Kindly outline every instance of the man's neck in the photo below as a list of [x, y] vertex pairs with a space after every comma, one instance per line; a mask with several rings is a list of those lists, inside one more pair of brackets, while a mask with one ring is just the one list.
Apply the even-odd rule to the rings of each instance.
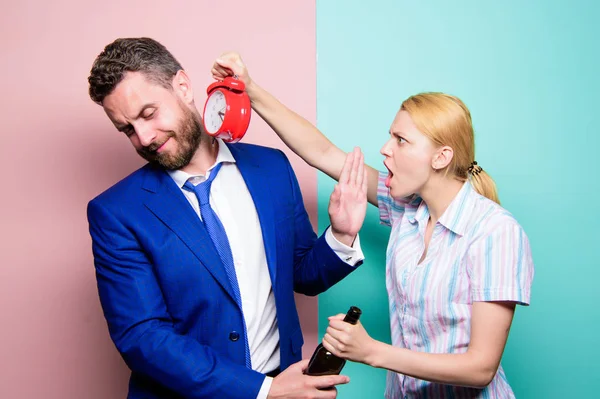
[[205, 175], [207, 170], [215, 163], [219, 150], [219, 144], [217, 140], [203, 133], [200, 144], [189, 164], [182, 168], [180, 170], [192, 175]]

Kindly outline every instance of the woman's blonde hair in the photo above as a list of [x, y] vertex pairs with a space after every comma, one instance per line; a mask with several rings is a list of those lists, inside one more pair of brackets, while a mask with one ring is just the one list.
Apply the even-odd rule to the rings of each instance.
[[426, 136], [435, 144], [439, 146], [450, 146], [453, 150], [453, 157], [445, 172], [450, 174], [462, 182], [469, 179], [476, 192], [498, 203], [499, 201], [495, 184], [491, 177], [475, 162], [475, 153], [474, 132], [470, 112], [464, 103], [456, 97], [442, 93], [429, 92], [411, 96], [402, 103], [401, 109], [409, 113], [417, 129]]

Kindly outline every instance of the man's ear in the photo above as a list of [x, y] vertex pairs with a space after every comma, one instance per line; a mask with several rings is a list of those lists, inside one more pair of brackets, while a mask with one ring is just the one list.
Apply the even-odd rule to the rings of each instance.
[[432, 160], [432, 168], [436, 170], [444, 169], [449, 165], [453, 158], [453, 149], [448, 146], [441, 146], [435, 153]]
[[173, 78], [172, 83], [173, 90], [184, 103], [189, 104], [193, 103], [194, 98], [193, 91], [190, 80], [187, 74], [184, 70], [179, 70]]

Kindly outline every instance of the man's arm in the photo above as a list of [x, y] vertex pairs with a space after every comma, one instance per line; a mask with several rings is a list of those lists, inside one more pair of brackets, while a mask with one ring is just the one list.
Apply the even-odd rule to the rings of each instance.
[[111, 336], [117, 348], [132, 371], [148, 376], [162, 385], [188, 398], [204, 399], [222, 397], [245, 399], [255, 399], [266, 376], [221, 358], [209, 347], [201, 344], [195, 340], [179, 334], [175, 330], [150, 261], [139, 245], [135, 237], [118, 219], [114, 214], [97, 202], [93, 201], [88, 205], [88, 217], [92, 239], [99, 295]]
[[[306, 211], [297, 179], [287, 158], [283, 155], [291, 188], [291, 199], [294, 205], [294, 290], [307, 295], [316, 295], [323, 292], [355, 270], [356, 266], [361, 264], [362, 260], [352, 266], [342, 258], [329, 246], [325, 233], [315, 241], [315, 236]], [[358, 194], [349, 187], [347, 182], [339, 183], [343, 186], [336, 195], [335, 190], [331, 197], [337, 197], [337, 210], [330, 209], [332, 224], [331, 230], [335, 231], [336, 224], [338, 231], [342, 231], [342, 236], [356, 236], [364, 218], [366, 210], [366, 183], [363, 179], [355, 190], [362, 190]], [[347, 173], [349, 178], [353, 161], [349, 158]], [[359, 180], [356, 174], [360, 165], [356, 163], [353, 178]], [[348, 158], [356, 156], [359, 160], [358, 153], [352, 153]], [[340, 219], [347, 224], [340, 227]], [[349, 215], [347, 208], [353, 208]]]

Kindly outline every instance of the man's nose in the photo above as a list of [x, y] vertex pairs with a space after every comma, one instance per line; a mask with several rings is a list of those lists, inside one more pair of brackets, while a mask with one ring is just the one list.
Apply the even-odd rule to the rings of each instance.
[[155, 141], [156, 137], [156, 131], [146, 124], [141, 125], [136, 127], [136, 133], [142, 146], [147, 147]]

